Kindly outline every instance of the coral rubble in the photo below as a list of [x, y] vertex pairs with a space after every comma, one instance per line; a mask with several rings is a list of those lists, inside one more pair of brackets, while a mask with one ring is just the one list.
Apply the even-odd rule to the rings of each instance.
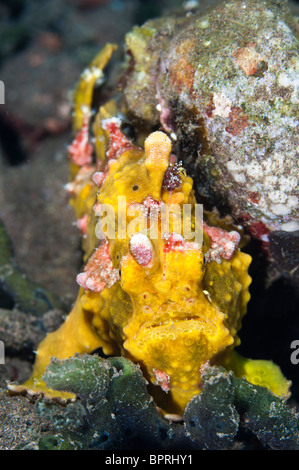
[[[298, 448], [299, 417], [280, 398], [276, 397], [266, 388], [250, 384], [244, 379], [236, 378], [233, 373], [217, 367], [207, 367], [202, 376], [203, 384], [202, 392], [191, 400], [187, 406], [184, 415], [184, 422], [173, 422], [162, 416], [156, 408], [152, 398], [148, 393], [145, 380], [139, 366], [122, 357], [104, 359], [97, 356], [78, 355], [66, 360], [52, 360], [43, 379], [52, 387], [77, 393], [81, 401], [62, 408], [54, 403], [47, 406], [40, 401], [35, 412], [37, 422], [48, 420], [52, 423], [51, 430], [41, 437], [37, 431], [28, 442], [24, 442], [18, 447], [25, 449], [113, 449], [137, 449], [173, 451], [178, 450], [244, 448], [243, 438], [250, 446], [250, 439], [257, 448], [287, 449]], [[248, 429], [255, 438], [245, 438]]]

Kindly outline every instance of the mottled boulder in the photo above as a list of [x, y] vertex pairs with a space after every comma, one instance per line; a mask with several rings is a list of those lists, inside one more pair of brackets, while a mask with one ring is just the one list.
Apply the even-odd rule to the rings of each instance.
[[294, 20], [289, 11], [287, 3], [278, 1], [234, 0], [221, 3], [208, 11], [150, 21], [140, 28], [135, 28], [127, 35], [126, 40], [130, 63], [123, 92], [124, 96], [124, 108], [135, 124], [162, 126], [169, 133], [177, 145], [177, 153], [195, 181], [198, 196], [211, 207], [215, 206], [223, 212], [229, 213], [268, 248], [270, 232], [280, 230], [291, 234], [299, 228], [298, 209], [298, 39]]

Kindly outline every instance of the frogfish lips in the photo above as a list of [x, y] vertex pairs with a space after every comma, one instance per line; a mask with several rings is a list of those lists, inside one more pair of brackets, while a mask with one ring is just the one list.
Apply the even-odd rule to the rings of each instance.
[[174, 318], [161, 324], [143, 326], [134, 337], [128, 337], [124, 344], [125, 350], [136, 358], [148, 373], [151, 382], [156, 383], [165, 391], [170, 393], [177, 402], [181, 404], [184, 400], [188, 400], [199, 392], [200, 374], [201, 367], [233, 343], [233, 339], [223, 322], [214, 322], [208, 319], [196, 317]]

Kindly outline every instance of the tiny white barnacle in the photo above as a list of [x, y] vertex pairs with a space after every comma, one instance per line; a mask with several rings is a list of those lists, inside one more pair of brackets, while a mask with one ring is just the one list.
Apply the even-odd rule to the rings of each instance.
[[205, 295], [210, 303], [212, 303], [211, 296], [210, 298], [210, 294], [207, 290], [203, 290], [204, 295]]

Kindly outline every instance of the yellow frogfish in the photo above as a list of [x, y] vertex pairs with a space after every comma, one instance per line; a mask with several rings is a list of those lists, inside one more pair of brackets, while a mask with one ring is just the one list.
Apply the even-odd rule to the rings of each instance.
[[[73, 393], [51, 390], [43, 380], [43, 375], [52, 357], [63, 359], [79, 353], [91, 353], [101, 347], [105, 355], [122, 355], [139, 364], [158, 404], [167, 413], [182, 414], [188, 401], [201, 391], [201, 374], [206, 365], [222, 365], [255, 384], [268, 387], [277, 395], [287, 398], [290, 384], [283, 376], [279, 368], [270, 361], [245, 359], [233, 350], [240, 342], [237, 334], [250, 297], [249, 290], [251, 279], [248, 273], [251, 257], [239, 250], [240, 235], [236, 230], [228, 231], [200, 222], [200, 241], [196, 240], [197, 206], [193, 190], [193, 182], [173, 155], [171, 140], [165, 133], [157, 131], [147, 136], [142, 146], [134, 144], [122, 131], [122, 121], [114, 101], [109, 102], [92, 115], [91, 108], [93, 89], [116, 46], [108, 44], [82, 75], [74, 99], [74, 141], [68, 148], [71, 164], [71, 180], [67, 186], [82, 235], [85, 269], [76, 277], [80, 288], [77, 299], [69, 315], [58, 330], [48, 334], [38, 347], [32, 376], [24, 385], [8, 384], [10, 392], [39, 395], [63, 401], [76, 399]], [[181, 229], [190, 226], [187, 236]]]

